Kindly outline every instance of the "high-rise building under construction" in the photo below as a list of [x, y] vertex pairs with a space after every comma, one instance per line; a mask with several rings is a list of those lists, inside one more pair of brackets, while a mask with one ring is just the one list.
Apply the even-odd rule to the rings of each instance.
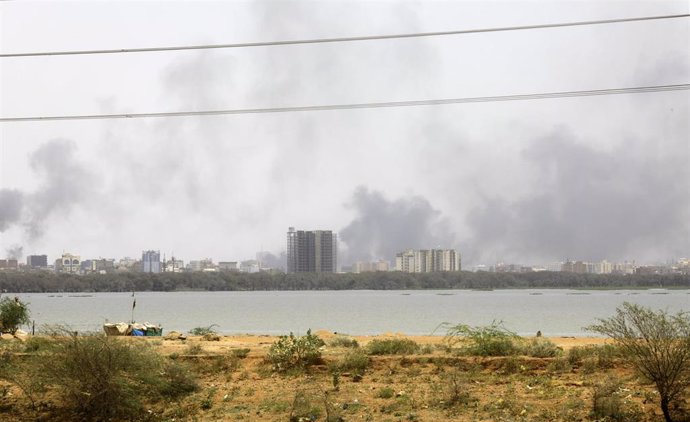
[[317, 230], [311, 231], [295, 230], [294, 227], [290, 227], [287, 236], [287, 273], [304, 272], [337, 272], [337, 234], [329, 230]]

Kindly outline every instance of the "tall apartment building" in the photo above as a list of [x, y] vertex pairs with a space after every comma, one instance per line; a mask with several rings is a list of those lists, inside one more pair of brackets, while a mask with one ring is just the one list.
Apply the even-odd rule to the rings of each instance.
[[28, 256], [27, 257], [27, 266], [33, 268], [47, 268], [48, 264], [47, 255], [30, 255]]
[[304, 272], [337, 272], [337, 235], [329, 230], [319, 230], [311, 231], [295, 230], [294, 227], [290, 227], [287, 233], [287, 273]]
[[142, 271], [146, 273], [161, 273], [161, 266], [160, 251], [148, 250], [142, 252]]
[[461, 271], [461, 261], [459, 253], [453, 249], [410, 250], [396, 254], [396, 271], [412, 273], [439, 272], [440, 271]]

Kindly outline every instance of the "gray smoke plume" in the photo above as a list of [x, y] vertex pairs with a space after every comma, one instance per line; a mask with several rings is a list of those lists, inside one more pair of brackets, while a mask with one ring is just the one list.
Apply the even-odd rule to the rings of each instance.
[[71, 208], [85, 200], [93, 190], [94, 177], [75, 156], [76, 146], [72, 141], [64, 139], [54, 139], [42, 145], [30, 155], [30, 165], [32, 169], [40, 179], [41, 183], [36, 191], [27, 196], [27, 212], [26, 229], [30, 240], [35, 240], [43, 235], [45, 222], [53, 214], [59, 212], [68, 212]]
[[20, 260], [23, 256], [23, 247], [19, 245], [14, 245], [12, 246], [6, 250], [6, 255], [8, 259], [13, 259]]
[[22, 213], [24, 198], [23, 193], [17, 190], [7, 189], [0, 189], [0, 232], [3, 232], [8, 229], [13, 225], [20, 221]]
[[[687, 163], [690, 158], [687, 146], [683, 149], [684, 140], [677, 141], [679, 148], [655, 149], [639, 140], [631, 139], [614, 149], [601, 151], [580, 143], [568, 130], [560, 129], [547, 136], [537, 140], [523, 152], [523, 156], [535, 169], [534, 187], [528, 196], [513, 202], [498, 198], [490, 199], [470, 213], [468, 218], [469, 226], [475, 233], [471, 243], [478, 254], [492, 252], [496, 259], [532, 259], [536, 261], [572, 259], [593, 260], [610, 259], [629, 259], [640, 253], [661, 260], [674, 256], [680, 256], [690, 250], [690, 171]], [[666, 139], [665, 144], [672, 144], [674, 139]]]
[[282, 252], [277, 255], [270, 252], [265, 251], [257, 253], [257, 260], [261, 261], [262, 268], [268, 268], [281, 270], [285, 270], [286, 264], [286, 253]]
[[427, 249], [441, 247], [452, 247], [454, 243], [454, 234], [450, 231], [448, 223], [441, 215], [424, 197], [416, 196], [389, 201], [380, 191], [370, 191], [364, 187], [359, 187], [354, 193], [349, 206], [355, 209], [357, 217], [339, 232], [340, 240], [348, 247], [344, 259], [345, 263], [363, 260], [385, 259], [390, 260], [394, 259], [396, 253], [406, 249]]

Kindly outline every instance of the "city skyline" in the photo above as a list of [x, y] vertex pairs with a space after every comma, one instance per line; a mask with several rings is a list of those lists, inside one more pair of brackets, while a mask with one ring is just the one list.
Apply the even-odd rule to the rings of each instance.
[[[0, 256], [14, 251], [59, 256], [62, 251], [88, 256], [135, 256], [146, 247], [186, 257], [210, 257], [217, 261], [254, 255], [259, 250], [281, 257], [286, 226], [324, 228], [339, 233], [341, 262], [375, 261], [409, 248], [454, 248], [462, 253], [465, 266], [500, 262], [547, 263], [562, 259], [661, 262], [690, 255], [690, 114], [687, 91], [390, 108], [143, 119], [0, 122]], [[2, 117], [41, 116], [287, 107], [496, 96], [679, 84], [690, 82], [690, 32], [686, 18], [518, 31], [342, 43], [99, 55], [1, 58]], [[2, 1], [3, 33], [2, 53], [127, 48], [310, 39], [503, 27], [688, 13], [687, 1], [497, 2], [295, 2], [284, 3], [216, 2], [193, 8], [190, 2], [39, 3]]]

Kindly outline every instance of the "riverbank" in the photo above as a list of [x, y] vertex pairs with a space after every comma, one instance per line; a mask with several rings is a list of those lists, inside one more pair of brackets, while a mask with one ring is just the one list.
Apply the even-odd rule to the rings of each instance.
[[[279, 337], [266, 335], [200, 336], [172, 339], [161, 337], [120, 337], [111, 339], [139, 346], [186, 370], [199, 388], [186, 396], [151, 400], [143, 396], [145, 411], [134, 420], [161, 421], [255, 421], [286, 422], [296, 415], [308, 415], [316, 421], [457, 421], [461, 422], [492, 421], [599, 421], [606, 412], [614, 412], [621, 421], [662, 421], [653, 387], [639, 381], [630, 367], [618, 357], [609, 340], [589, 337], [562, 337], [540, 338], [539, 342], [551, 342], [558, 349], [549, 357], [522, 355], [487, 357], [461, 355], [447, 349], [443, 336], [407, 336], [401, 333], [390, 333], [374, 336], [343, 336], [330, 331], [313, 332], [325, 343], [320, 348], [321, 358], [308, 368], [295, 368], [280, 372], [270, 363], [269, 350]], [[28, 420], [61, 421], [73, 420], [74, 415], [62, 409], [55, 395], [58, 390], [48, 388], [48, 394], [34, 397], [38, 406], [32, 411], [29, 399], [20, 388], [5, 380], [0, 382], [0, 390], [4, 391], [0, 420], [16, 422]], [[33, 355], [45, 359], [50, 353], [41, 342], [51, 340], [43, 336], [37, 341], [28, 336], [22, 340], [0, 340], [0, 349], [15, 354], [17, 364], [28, 363]], [[396, 355], [372, 353], [371, 345], [388, 340], [414, 343], [415, 350]], [[536, 339], [530, 336], [519, 341], [528, 344]], [[685, 403], [690, 399], [687, 395], [680, 402]]]

